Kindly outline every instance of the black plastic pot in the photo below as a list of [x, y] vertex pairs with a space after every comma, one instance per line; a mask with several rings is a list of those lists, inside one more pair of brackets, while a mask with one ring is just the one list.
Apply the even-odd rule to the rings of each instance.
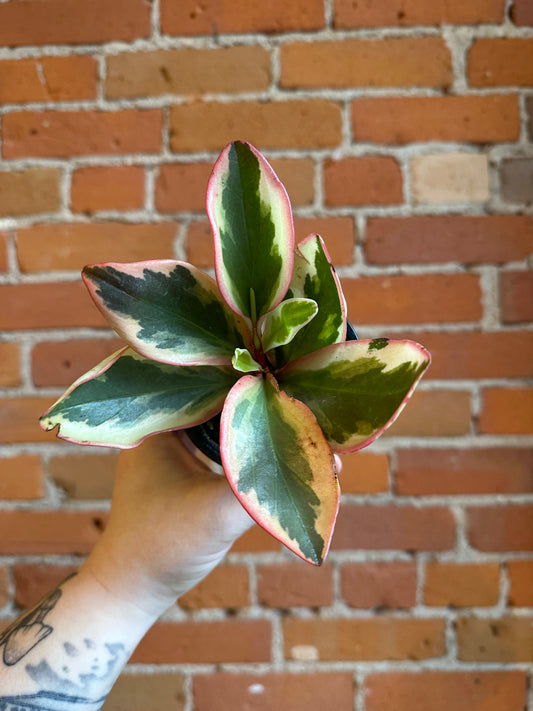
[[[185, 432], [195, 447], [211, 460], [220, 465], [222, 464], [219, 442], [220, 430], [220, 421], [221, 415], [219, 414], [209, 420], [196, 426], [186, 429]], [[346, 341], [358, 340], [357, 334], [350, 322], [347, 322], [347, 330]]]

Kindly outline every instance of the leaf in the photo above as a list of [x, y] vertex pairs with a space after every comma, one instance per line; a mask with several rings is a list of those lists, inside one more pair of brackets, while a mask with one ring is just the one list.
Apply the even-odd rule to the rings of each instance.
[[318, 314], [291, 342], [276, 353], [277, 364], [281, 366], [306, 354], [332, 344], [344, 341], [346, 337], [346, 305], [341, 286], [322, 238], [316, 234], [311, 234], [298, 244], [295, 256], [293, 276], [286, 298], [295, 297], [313, 299], [318, 305]]
[[260, 377], [247, 375], [241, 378], [228, 395], [221, 418], [221, 454], [226, 475], [234, 492], [250, 515], [264, 528], [299, 556], [317, 566], [322, 562], [328, 550], [339, 504], [339, 489], [336, 477], [333, 455], [313, 415], [306, 406], [281, 392], [272, 376]]
[[41, 427], [48, 431], [59, 425], [58, 436], [72, 442], [126, 448], [135, 446], [148, 436], [157, 432], [188, 427], [207, 420], [221, 410], [226, 395], [238, 377], [229, 367], [211, 366], [173, 366], [148, 360], [126, 347], [106, 359], [75, 382], [64, 394], [41, 418]]
[[304, 402], [314, 413], [331, 447], [337, 452], [351, 452], [368, 445], [393, 423], [405, 405], [430, 361], [430, 355], [422, 346], [411, 341], [390, 341], [386, 339], [375, 339], [341, 343], [326, 347], [290, 363], [279, 375], [280, 387], [290, 395]]
[[176, 365], [201, 364], [230, 364], [236, 346], [244, 346], [243, 332], [248, 327], [234, 315], [222, 299], [215, 281], [206, 274], [189, 264], [172, 260], [155, 260], [126, 264], [110, 263], [84, 267], [83, 274], [85, 283], [94, 301], [115, 331], [140, 354], [157, 361]]
[[248, 143], [238, 141], [228, 145], [218, 159], [209, 182], [207, 194], [207, 210], [214, 234], [215, 266], [218, 285], [224, 298], [233, 310], [251, 319], [255, 326], [258, 317], [275, 307], [284, 298], [292, 275], [294, 235], [290, 201], [283, 186], [270, 166], [261, 154]]
[[271, 311], [263, 316], [259, 326], [262, 331], [261, 339], [263, 351], [266, 352], [274, 348], [291, 342], [298, 332], [316, 316], [318, 309], [316, 302], [311, 299], [293, 298], [284, 301]]
[[232, 365], [235, 370], [246, 373], [260, 371], [261, 367], [253, 358], [249, 351], [245, 349], [236, 348], [232, 361]]

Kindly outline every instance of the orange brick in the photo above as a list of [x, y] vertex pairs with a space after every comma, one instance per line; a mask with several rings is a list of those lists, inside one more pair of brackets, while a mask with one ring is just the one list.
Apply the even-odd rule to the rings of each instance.
[[1, 511], [0, 516], [0, 554], [7, 554], [87, 554], [97, 541], [107, 514], [103, 512], [73, 511]]
[[511, 17], [514, 23], [519, 26], [533, 26], [533, 8], [529, 0], [515, 0], [511, 8]]
[[18, 607], [25, 609], [31, 608], [48, 592], [57, 586], [70, 575], [78, 570], [79, 566], [73, 565], [56, 565], [38, 564], [16, 563], [13, 568], [13, 575], [16, 589], [15, 594], [15, 601]]
[[94, 57], [84, 55], [65, 57], [48, 57], [7, 60], [0, 60], [0, 103], [20, 103], [36, 101], [64, 101], [96, 98], [97, 82], [97, 63]]
[[348, 305], [348, 317], [355, 324], [436, 323], [478, 321], [482, 315], [480, 284], [477, 275], [469, 274], [432, 274], [430, 275], [410, 275], [344, 278], [342, 284]]
[[6, 272], [8, 269], [8, 251], [9, 237], [6, 233], [0, 232], [0, 272]]
[[249, 140], [261, 150], [272, 148], [327, 148], [339, 145], [342, 139], [342, 132], [340, 106], [335, 102], [318, 99], [302, 100], [223, 103], [209, 102], [172, 106], [170, 110], [170, 146], [172, 151], [185, 152], [209, 150], [218, 151], [231, 141], [240, 138]]
[[494, 662], [505, 663], [528, 662], [533, 661], [533, 618], [518, 617], [497, 618], [499, 619], [485, 618], [464, 617], [457, 620], [456, 625], [458, 647], [457, 660], [466, 661]]
[[157, 209], [161, 212], [196, 211], [205, 211], [207, 185], [212, 169], [212, 163], [183, 163], [162, 165], [157, 176], [155, 190], [155, 202]]
[[24, 170], [0, 172], [0, 216], [19, 216], [58, 211], [60, 207], [60, 188], [61, 170], [54, 168], [28, 168]]
[[352, 127], [354, 140], [374, 143], [398, 145], [412, 142], [427, 141], [457, 141], [477, 143], [485, 143], [518, 140], [520, 129], [520, 119], [518, 97], [511, 95], [492, 95], [486, 96], [384, 97], [366, 97], [352, 101]]
[[529, 216], [512, 215], [465, 216], [421, 216], [370, 218], [366, 224], [365, 252], [368, 262], [376, 264], [400, 264], [404, 263], [425, 264], [448, 262], [458, 262], [464, 264], [489, 263], [500, 263], [523, 259], [529, 256], [533, 250], [533, 221]]
[[270, 83], [270, 55], [266, 49], [256, 46], [237, 46], [211, 49], [198, 49], [188, 48], [150, 52], [129, 52], [107, 57], [107, 73], [105, 91], [108, 98], [139, 97], [154, 95], [177, 94], [197, 96], [208, 93], [221, 93], [259, 91], [267, 89]]
[[182, 597], [178, 600], [180, 607], [190, 610], [208, 608], [244, 608], [250, 604], [250, 598], [248, 572], [246, 566], [232, 565], [223, 565], [214, 569], [208, 576]]
[[508, 595], [508, 604], [512, 606], [533, 606], [533, 560], [516, 560], [514, 561], [508, 561], [507, 566], [510, 583], [510, 587]]
[[399, 507], [390, 505], [368, 506], [349, 504], [345, 502], [340, 510], [332, 542], [332, 550], [448, 550], [454, 545], [455, 527], [453, 516], [448, 509], [435, 507], [419, 508], [408, 506]]
[[71, 198], [71, 207], [73, 211], [90, 213], [100, 210], [126, 210], [141, 209], [144, 205], [144, 195], [145, 175], [144, 168], [140, 166], [90, 166], [76, 169], [72, 175]]
[[314, 658], [324, 661], [365, 660], [419, 660], [442, 656], [445, 652], [445, 620], [429, 619], [406, 619], [383, 617], [360, 619], [288, 619], [284, 621], [283, 628], [286, 659], [299, 658], [303, 646], [307, 654], [314, 650]]
[[118, 454], [97, 454], [87, 455], [79, 454], [52, 456], [49, 463], [49, 471], [54, 484], [64, 492], [68, 498], [76, 500], [91, 499], [111, 499]]
[[104, 711], [144, 711], [149, 708], [160, 709], [168, 709], [174, 711], [185, 711], [185, 695], [184, 676], [175, 672], [160, 673], [122, 674], [117, 680], [106, 699], [103, 707]]
[[17, 237], [17, 254], [20, 267], [22, 272], [35, 272], [53, 270], [81, 270], [84, 264], [113, 261], [123, 262], [144, 260], [156, 258], [171, 258], [173, 254], [173, 243], [177, 228], [174, 223], [139, 224], [114, 222], [92, 222], [94, 223], [39, 224], [19, 230]]
[[329, 159], [324, 165], [325, 201], [328, 206], [348, 206], [400, 204], [403, 200], [403, 187], [400, 167], [396, 159], [388, 156], [366, 156], [362, 157], [350, 157], [334, 161]]
[[515, 323], [533, 321], [533, 273], [529, 271], [518, 272], [504, 272], [500, 274], [500, 282], [501, 294], [500, 298], [502, 314], [502, 319], [504, 323]]
[[442, 38], [430, 37], [417, 38], [390, 38], [374, 40], [347, 40], [341, 41], [288, 43], [281, 46], [280, 58], [281, 62], [280, 85], [285, 88], [405, 87], [413, 86], [448, 87], [452, 80], [451, 56]]
[[0, 565], [0, 608], [4, 607], [8, 603], [10, 598], [9, 591], [9, 582], [8, 571], [6, 567]]
[[321, 711], [328, 708], [347, 709], [352, 708], [354, 692], [352, 674], [345, 672], [314, 672], [310, 674], [295, 673], [237, 674], [216, 673], [195, 675], [193, 679], [193, 689], [194, 707], [196, 711], [234, 711], [239, 708], [248, 711], [270, 711], [274, 709], [283, 709], [283, 711]]
[[298, 607], [323, 607], [331, 605], [333, 601], [333, 572], [331, 566], [326, 564], [319, 568], [312, 567], [299, 562], [293, 563], [262, 565], [257, 566], [257, 592], [258, 602], [267, 607], [281, 608]]
[[533, 434], [533, 388], [485, 388], [482, 392], [482, 408], [478, 423], [479, 432], [485, 434]]
[[214, 256], [213, 237], [211, 227], [207, 221], [193, 221], [188, 228], [186, 238], [186, 255], [187, 261], [202, 269], [212, 268], [214, 265]]
[[132, 663], [148, 664], [167, 663], [174, 664], [189, 663], [195, 664], [216, 663], [255, 663], [271, 661], [271, 623], [266, 620], [248, 620], [233, 619], [222, 621], [161, 622], [152, 627], [140, 643], [130, 659]]
[[161, 0], [161, 28], [163, 33], [175, 35], [197, 35], [227, 33], [274, 33], [317, 30], [325, 26], [323, 0], [294, 0], [288, 3], [283, 0], [271, 0], [268, 4], [256, 3], [251, 4], [245, 0], [234, 0], [230, 3], [219, 0], [208, 0], [200, 5], [192, 0], [183, 0], [177, 3], [172, 0]]
[[465, 391], [425, 391], [417, 390], [398, 419], [383, 436], [397, 436], [432, 437], [455, 436], [470, 434], [471, 429], [471, 401], [470, 394]]
[[354, 261], [355, 227], [352, 217], [338, 217], [295, 217], [294, 221], [295, 235], [295, 244], [310, 234], [316, 232], [323, 238], [332, 261], [335, 266], [351, 265]]
[[20, 348], [18, 343], [2, 342], [0, 345], [0, 387], [15, 387], [21, 385], [20, 360]]
[[53, 402], [55, 398], [23, 397], [7, 398], [1, 400], [0, 415], [0, 443], [53, 441], [53, 435], [42, 431], [38, 423], [39, 418], [43, 413]]
[[410, 608], [416, 604], [416, 584], [417, 576], [415, 563], [407, 561], [396, 561], [392, 562], [366, 563], [347, 563], [342, 566], [341, 575], [342, 596], [348, 605], [354, 608], [370, 609], [375, 608]]
[[505, 0], [472, 0], [467, 3], [456, 0], [435, 0], [429, 3], [424, 0], [390, 0], [386, 3], [375, 0], [368, 0], [364, 3], [355, 3], [351, 0], [338, 0], [335, 4], [334, 27], [340, 28], [376, 27], [383, 26], [406, 26], [427, 25], [497, 23], [503, 22], [505, 13]]
[[129, 41], [139, 37], [148, 37], [150, 30], [150, 3], [146, 0], [87, 0], [81, 5], [75, 0], [48, 0], [44, 3], [40, 0], [24, 0], [14, 3], [2, 3], [0, 9], [0, 46], [38, 45], [64, 43], [70, 44], [93, 43], [122, 40]]
[[0, 285], [0, 329], [8, 330], [74, 327], [106, 327], [106, 323], [98, 311], [80, 280], [77, 282], [59, 282], [10, 285], [12, 284]]
[[116, 351], [123, 345], [123, 341], [116, 339], [75, 339], [77, 340], [42, 342], [35, 345], [31, 352], [32, 375], [34, 384], [39, 387], [46, 386], [67, 386], [112, 353]]
[[232, 553], [250, 553], [273, 552], [279, 551], [281, 546], [278, 541], [260, 527], [256, 525], [250, 529], [234, 543], [230, 551]]
[[389, 488], [389, 459], [386, 454], [372, 453], [364, 450], [341, 456], [342, 468], [339, 478], [342, 493], [355, 493], [359, 494], [387, 492]]
[[467, 519], [468, 523], [467, 530], [469, 541], [474, 548], [484, 551], [524, 551], [533, 549], [533, 528], [531, 524], [533, 513], [533, 506], [524, 505], [520, 506], [506, 505], [508, 506], [480, 507], [467, 509]]
[[299, 158], [278, 158], [269, 161], [286, 189], [293, 206], [302, 206], [312, 204], [315, 196], [314, 183], [315, 168], [313, 159]]
[[468, 80], [471, 86], [477, 87], [510, 86], [521, 86], [530, 87], [533, 83], [533, 39], [527, 38], [515, 38], [504, 37], [500, 38], [485, 38], [475, 40], [468, 53]]
[[500, 572], [498, 563], [476, 564], [463, 564], [435, 562], [428, 561], [425, 569], [424, 604], [431, 606], [446, 606], [459, 607], [492, 606], [497, 605], [499, 598]]
[[374, 673], [367, 676], [365, 682], [365, 707], [366, 711], [410, 711], [448, 711], [452, 708], [457, 711], [524, 711], [526, 700], [526, 674], [521, 671], [491, 671], [487, 672], [473, 671], [434, 671], [424, 670], [415, 672], [407, 671]]
[[478, 494], [512, 494], [533, 492], [533, 450], [527, 448], [497, 447], [477, 447], [466, 449], [416, 448], [397, 451], [396, 492], [400, 495], [412, 496]]
[[3, 141], [3, 157], [8, 158], [39, 157], [68, 157], [78, 155], [118, 155], [132, 153], [158, 153], [162, 145], [162, 114], [160, 110], [125, 109], [118, 111], [71, 111], [11, 112], [3, 117], [2, 133]]
[[42, 498], [45, 493], [42, 468], [40, 458], [36, 455], [23, 454], [11, 457], [0, 458], [0, 499], [11, 499], [30, 500]]

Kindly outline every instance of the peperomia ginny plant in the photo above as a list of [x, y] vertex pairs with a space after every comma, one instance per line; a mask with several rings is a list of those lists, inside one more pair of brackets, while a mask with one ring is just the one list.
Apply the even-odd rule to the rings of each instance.
[[294, 248], [292, 210], [285, 189], [263, 156], [247, 142], [233, 142], [224, 149], [215, 166], [208, 185], [207, 210], [214, 236], [216, 281], [190, 264], [168, 259], [123, 264], [107, 263], [84, 267], [83, 279], [98, 308], [127, 345], [77, 380], [40, 420], [46, 431], [59, 426], [58, 436], [72, 442], [130, 449], [153, 433], [186, 428], [205, 422], [221, 411], [220, 448], [224, 472], [235, 494], [253, 519], [303, 559], [319, 566], [328, 550], [339, 506], [339, 489], [333, 453], [353, 452], [371, 443], [396, 419], [430, 360], [427, 350], [412, 341], [382, 339], [346, 341], [346, 309], [341, 287], [321, 238], [313, 233]]

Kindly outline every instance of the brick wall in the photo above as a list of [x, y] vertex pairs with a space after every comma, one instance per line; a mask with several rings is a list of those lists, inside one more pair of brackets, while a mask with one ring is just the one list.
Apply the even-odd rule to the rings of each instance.
[[59, 443], [37, 427], [37, 417], [66, 385], [117, 347], [80, 283], [79, 270], [87, 262], [176, 257], [211, 268], [211, 244], [204, 211], [204, 192], [211, 165], [227, 140], [250, 139], [270, 159], [292, 196], [299, 238], [316, 229], [324, 236], [342, 279], [349, 304], [349, 316], [362, 336], [408, 336], [432, 350], [434, 362], [417, 394], [389, 434], [361, 453], [345, 458], [342, 482], [344, 498], [330, 557], [319, 571], [294, 560], [259, 529], [244, 536], [219, 568], [146, 636], [105, 707], [106, 711], [158, 708], [185, 711], [314, 711], [520, 711], [533, 708], [527, 689], [528, 662], [533, 662], [533, 412], [533, 275], [533, 5], [531, 0], [365, 0], [272, 0], [258, 3], [241, 0], [1, 0], [0, 5], [0, 397], [0, 625], [7, 621], [78, 564], [104, 528], [116, 454]]

